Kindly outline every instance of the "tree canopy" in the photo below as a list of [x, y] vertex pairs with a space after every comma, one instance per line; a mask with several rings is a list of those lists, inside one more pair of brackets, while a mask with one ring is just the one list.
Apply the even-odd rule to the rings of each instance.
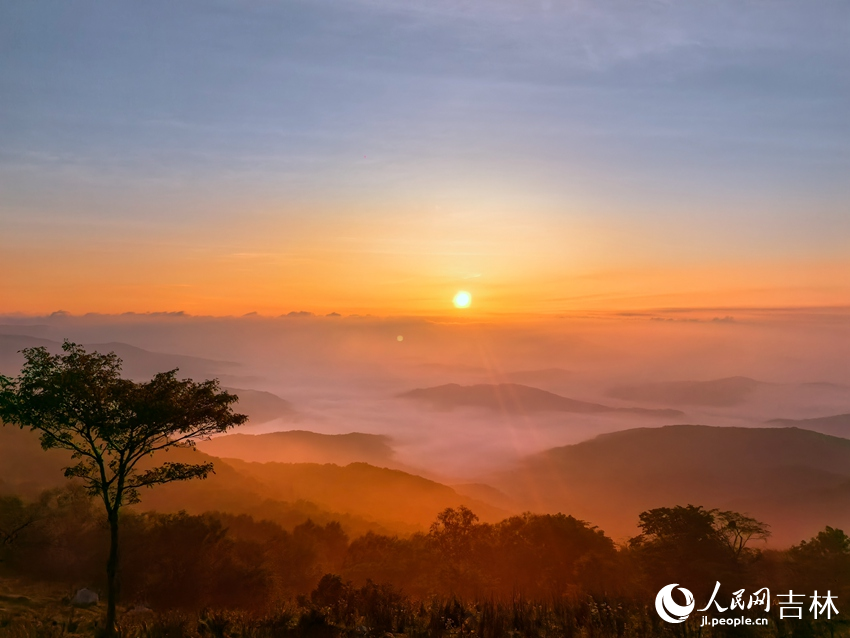
[[65, 340], [61, 354], [52, 355], [44, 346], [22, 350], [26, 362], [17, 378], [0, 377], [0, 420], [38, 431], [43, 449], [57, 448], [70, 451], [73, 463], [65, 468], [65, 477], [80, 479], [89, 493], [102, 500], [111, 532], [111, 548], [107, 566], [108, 586], [107, 633], [114, 631], [118, 534], [118, 513], [123, 505], [139, 502], [141, 488], [172, 482], [206, 477], [213, 469], [212, 463], [152, 462], [149, 457], [160, 451], [175, 447], [194, 447], [196, 441], [245, 422], [248, 417], [233, 412], [231, 406], [239, 397], [220, 390], [217, 380], [198, 382], [177, 378], [177, 369], [160, 373], [147, 382], [136, 382], [121, 377], [121, 360], [113, 353], [88, 352], [80, 345]]

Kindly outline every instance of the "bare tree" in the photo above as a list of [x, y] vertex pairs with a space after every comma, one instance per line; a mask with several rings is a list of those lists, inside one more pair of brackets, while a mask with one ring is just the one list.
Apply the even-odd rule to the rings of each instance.
[[747, 545], [751, 540], [764, 541], [770, 536], [769, 525], [737, 512], [729, 511], [711, 510], [715, 523], [715, 528], [737, 558], [747, 551]]

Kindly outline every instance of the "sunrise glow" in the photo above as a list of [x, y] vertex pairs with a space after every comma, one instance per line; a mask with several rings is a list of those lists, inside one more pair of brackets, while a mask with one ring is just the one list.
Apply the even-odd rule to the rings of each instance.
[[453, 299], [453, 303], [456, 308], [467, 308], [471, 305], [472, 298], [470, 293], [465, 291], [460, 291], [456, 293]]

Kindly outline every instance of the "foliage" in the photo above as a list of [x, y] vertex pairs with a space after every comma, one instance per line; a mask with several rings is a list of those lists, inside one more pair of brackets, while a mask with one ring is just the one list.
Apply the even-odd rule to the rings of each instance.
[[770, 537], [769, 525], [737, 512], [729, 511], [711, 510], [710, 512], [714, 518], [716, 530], [724, 540], [736, 557], [752, 556], [758, 553], [752, 547], [748, 547], [750, 541], [765, 541]]
[[114, 633], [118, 559], [118, 516], [122, 506], [139, 502], [139, 490], [144, 487], [197, 478], [204, 478], [214, 469], [211, 463], [196, 464], [176, 462], [144, 463], [156, 452], [176, 447], [193, 447], [196, 440], [245, 422], [247, 416], [233, 413], [230, 406], [238, 397], [221, 391], [216, 380], [198, 383], [176, 379], [176, 370], [157, 374], [150, 382], [138, 383], [121, 377], [121, 360], [113, 353], [88, 352], [81, 346], [65, 340], [62, 354], [52, 355], [43, 347], [23, 349], [25, 363], [17, 379], [0, 376], [0, 420], [38, 431], [43, 449], [59, 448], [70, 451], [75, 463], [65, 468], [65, 477], [79, 479], [91, 495], [102, 500], [110, 530], [110, 552], [106, 563], [108, 608], [105, 627], [108, 634]]
[[[501, 636], [668, 636], [697, 634], [698, 617], [677, 628], [660, 622], [652, 608], [656, 574], [643, 561], [672, 539], [695, 543], [711, 538], [704, 523], [712, 511], [695, 506], [648, 512], [642, 519], [646, 536], [629, 547], [616, 548], [611, 539], [584, 522], [562, 514], [514, 516], [494, 525], [477, 522], [470, 512], [443, 511], [429, 533], [400, 538], [370, 533], [350, 541], [338, 525], [318, 525], [309, 520], [288, 530], [268, 521], [211, 512], [201, 515], [126, 512], [122, 519], [124, 591], [128, 606], [118, 620], [124, 636], [259, 637], [284, 636]], [[39, 520], [21, 532], [15, 544], [18, 559], [47, 549], [51, 563], [37, 568], [25, 560], [12, 560], [5, 568], [15, 577], [59, 582], [71, 573], [96, 573], [95, 555], [79, 557], [51, 549], [61, 535], [66, 546], [86, 544], [96, 548], [104, 527], [85, 523], [97, 516], [83, 490], [71, 487], [46, 493], [37, 501], [12, 503], [10, 514], [35, 508]], [[850, 593], [850, 543], [843, 531], [828, 527], [811, 539], [785, 552], [765, 552], [766, 560], [740, 560], [729, 581], [720, 575], [726, 592], [741, 577], [775, 592], [831, 589], [843, 601]], [[747, 636], [840, 636], [849, 633], [840, 616], [835, 620], [774, 621], [769, 628], [753, 629]], [[60, 614], [36, 627], [33, 613], [18, 615], [5, 634], [0, 616], [0, 636], [46, 635], [41, 630], [56, 627], [57, 634], [73, 635], [68, 619]], [[458, 542], [479, 561], [477, 573], [456, 573], [470, 581], [445, 582], [444, 560], [459, 559]], [[688, 556], [669, 567], [701, 600], [707, 600], [684, 576], [695, 557]], [[716, 545], [728, 561], [736, 555], [721, 537], [715, 521]], [[478, 595], [457, 595], [458, 590], [481, 586], [482, 581], [490, 586]], [[699, 629], [703, 637], [732, 635], [718, 627]], [[74, 622], [80, 633], [92, 632], [91, 614], [84, 623]], [[103, 582], [68, 582], [74, 586], [101, 587]], [[824, 580], [803, 583], [799, 577], [816, 575]], [[447, 529], [456, 534], [451, 543], [446, 542]]]
[[115, 354], [88, 353], [82, 346], [65, 341], [62, 355], [52, 355], [43, 347], [24, 349], [25, 365], [16, 380], [0, 376], [0, 417], [7, 423], [28, 427], [39, 432], [43, 449], [59, 448], [69, 450], [76, 463], [65, 469], [65, 476], [80, 478], [92, 494], [103, 500], [108, 516], [116, 513], [121, 506], [138, 502], [141, 488], [174, 481], [205, 477], [213, 469], [211, 464], [164, 463], [145, 467], [139, 463], [158, 451], [173, 447], [193, 447], [196, 440], [243, 423], [247, 417], [233, 413], [230, 406], [238, 397], [219, 390], [216, 380], [197, 382], [176, 379], [176, 370], [157, 374], [150, 382], [138, 383], [120, 377], [121, 361]]
[[642, 533], [630, 540], [629, 545], [643, 572], [650, 589], [656, 589], [665, 584], [684, 581], [689, 583], [689, 588], [700, 596], [709, 594], [718, 580], [740, 580], [747, 564], [757, 557], [757, 552], [746, 546], [750, 540], [767, 538], [767, 525], [737, 512], [708, 510], [700, 506], [689, 505], [651, 509], [640, 514], [639, 523]]

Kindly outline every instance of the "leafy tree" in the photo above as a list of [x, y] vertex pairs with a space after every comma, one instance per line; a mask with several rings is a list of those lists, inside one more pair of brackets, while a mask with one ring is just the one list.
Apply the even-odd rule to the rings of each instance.
[[577, 519], [560, 513], [544, 515], [526, 513], [503, 520], [494, 526], [495, 536], [495, 549], [487, 572], [497, 575], [492, 580], [502, 585], [503, 593], [508, 594], [513, 591], [523, 595], [545, 596], [550, 593], [564, 593], [570, 586], [581, 585], [587, 587], [597, 584], [610, 574], [616, 555], [614, 543], [600, 531]]
[[110, 530], [110, 548], [107, 564], [107, 612], [105, 624], [106, 635], [114, 635], [117, 589], [119, 511], [125, 505], [139, 502], [141, 488], [177, 481], [206, 477], [214, 469], [211, 463], [194, 464], [169, 462], [155, 465], [148, 458], [157, 452], [176, 447], [194, 447], [195, 441], [246, 422], [247, 416], [233, 413], [231, 406], [239, 398], [219, 389], [217, 379], [200, 382], [176, 379], [176, 370], [157, 374], [148, 382], [138, 383], [121, 377], [121, 360], [113, 353], [87, 352], [82, 346], [66, 341], [62, 345], [63, 354], [52, 355], [43, 347], [23, 349], [25, 363], [17, 379], [0, 376], [0, 420], [38, 431], [43, 449], [59, 448], [70, 451], [75, 463], [65, 469], [65, 477], [81, 479], [89, 492], [102, 500]]
[[657, 508], [643, 512], [639, 516], [640, 535], [630, 540], [630, 545], [641, 561], [654, 587], [660, 584], [675, 582], [686, 582], [689, 589], [700, 595], [705, 591], [710, 591], [715, 582], [734, 572], [736, 568], [736, 559], [726, 539], [719, 531], [713, 511], [707, 510], [700, 506], [687, 505], [668, 508]]
[[443, 562], [443, 578], [456, 594], [477, 594], [483, 582], [482, 568], [487, 560], [485, 556], [489, 543], [489, 537], [492, 530], [491, 526], [477, 523], [478, 516], [461, 504], [457, 509], [448, 508], [439, 513], [435, 522], [430, 526], [429, 537]]
[[454, 561], [459, 560], [470, 553], [472, 544], [476, 537], [478, 516], [461, 504], [457, 509], [447, 508], [437, 515], [437, 520], [430, 526], [430, 534], [442, 552], [450, 559]]
[[807, 541], [803, 541], [798, 545], [793, 547], [791, 551], [792, 555], [799, 556], [824, 557], [832, 560], [843, 557], [850, 556], [850, 538], [843, 530], [826, 526], [824, 530], [820, 531], [817, 536]]
[[847, 577], [850, 572], [850, 538], [843, 530], [827, 526], [814, 537], [790, 548], [787, 555], [793, 586], [820, 591], [830, 590], [834, 594], [839, 594], [843, 600], [850, 592], [850, 584]]
[[684, 544], [694, 548], [715, 543], [718, 537], [714, 524], [714, 517], [711, 511], [706, 510], [700, 506], [689, 505], [685, 507], [679, 506], [671, 508], [657, 508], [643, 512], [639, 516], [639, 523], [642, 533], [631, 541], [633, 545], [650, 542], [658, 544], [663, 543], [674, 543], [678, 545]]

